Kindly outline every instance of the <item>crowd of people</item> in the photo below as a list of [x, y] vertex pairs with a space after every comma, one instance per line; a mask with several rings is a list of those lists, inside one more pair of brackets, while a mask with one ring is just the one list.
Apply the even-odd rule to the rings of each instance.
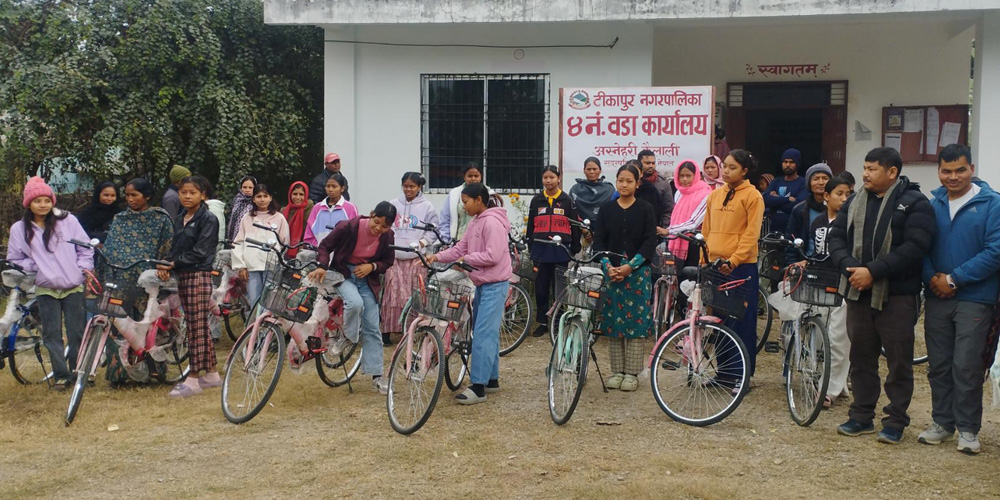
[[[933, 405], [933, 424], [918, 436], [921, 443], [936, 444], [956, 438], [961, 451], [978, 454], [984, 377], [992, 361], [992, 324], [1000, 286], [1000, 195], [977, 177], [968, 147], [950, 144], [938, 156], [940, 184], [929, 199], [904, 175], [900, 153], [890, 148], [875, 148], [864, 158], [863, 189], [856, 194], [854, 177], [820, 163], [803, 170], [798, 149], [783, 152], [779, 176], [760, 173], [756, 157], [746, 150], [725, 148], [721, 155], [681, 161], [666, 175], [658, 169], [655, 154], [645, 149], [614, 172], [614, 183], [606, 182], [600, 159], [589, 157], [567, 194], [562, 169], [550, 165], [538, 172], [541, 189], [528, 204], [526, 236], [536, 268], [537, 337], [547, 333], [549, 308], [559, 268], [584, 247], [626, 256], [599, 261], [608, 285], [599, 331], [609, 339], [611, 366], [608, 388], [634, 392], [648, 352], [641, 341], [653, 334], [651, 300], [655, 247], [671, 235], [700, 230], [717, 269], [758, 289], [758, 247], [764, 230], [804, 241], [803, 252], [842, 274], [840, 289], [845, 305], [825, 311], [831, 343], [831, 378], [824, 407], [852, 395], [848, 419], [837, 431], [849, 437], [872, 433], [881, 386], [878, 357], [884, 352], [889, 367], [884, 386], [889, 400], [877, 440], [897, 444], [911, 421], [907, 412], [915, 383], [911, 362], [921, 294], [926, 301], [925, 331]], [[130, 179], [121, 189], [110, 181], [96, 185], [91, 202], [75, 215], [55, 208], [56, 194], [40, 177], [30, 178], [23, 191], [24, 218], [11, 226], [7, 259], [34, 273], [44, 341], [50, 355], [57, 390], [69, 385], [86, 319], [84, 308], [85, 271], [95, 269], [93, 250], [69, 242], [96, 238], [111, 261], [125, 263], [145, 258], [168, 261], [157, 268], [162, 279], [175, 275], [187, 324], [191, 376], [171, 389], [170, 398], [190, 397], [221, 384], [208, 319], [214, 257], [227, 239], [233, 245], [232, 267], [246, 284], [250, 304], [263, 293], [266, 255], [247, 246], [247, 240], [266, 240], [273, 235], [255, 224], [272, 227], [283, 244], [307, 243], [317, 248], [319, 267], [308, 278], [321, 283], [329, 269], [343, 274], [345, 338], [329, 349], [340, 353], [352, 343], [363, 343], [362, 372], [384, 393], [382, 348], [401, 329], [399, 320], [420, 262], [413, 253], [391, 250], [390, 245], [416, 246], [426, 252], [427, 262], [465, 262], [478, 269], [469, 274], [475, 288], [470, 387], [455, 397], [460, 404], [477, 404], [499, 389], [499, 329], [511, 272], [508, 213], [484, 183], [482, 169], [473, 162], [463, 167], [463, 183], [449, 192], [440, 208], [424, 197], [425, 178], [418, 172], [405, 172], [397, 200], [375, 202], [366, 216], [351, 200], [339, 155], [329, 153], [322, 171], [310, 182], [293, 182], [281, 208], [275, 192], [252, 176], [244, 176], [227, 211], [207, 180], [182, 166], [172, 167], [160, 207], [153, 207], [154, 183], [142, 178]], [[746, 346], [756, 345], [757, 294], [753, 292], [744, 316], [727, 322]], [[704, 265], [704, 258], [682, 239], [670, 239], [667, 247], [683, 265]], [[118, 384], [128, 377], [111, 355], [107, 379]], [[804, 265], [800, 253], [789, 249], [782, 265]], [[291, 363], [308, 354], [306, 346], [290, 347]], [[559, 236], [567, 249], [534, 241]], [[748, 374], [755, 372], [756, 349], [749, 349]], [[425, 225], [439, 226], [441, 239]], [[574, 223], [591, 220], [589, 230]]]

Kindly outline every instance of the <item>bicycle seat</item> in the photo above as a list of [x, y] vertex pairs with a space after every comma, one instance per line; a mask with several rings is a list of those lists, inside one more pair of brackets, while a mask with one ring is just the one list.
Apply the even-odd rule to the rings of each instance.
[[11, 288], [15, 287], [19, 287], [23, 290], [27, 290], [34, 286], [35, 277], [35, 273], [23, 273], [19, 271], [11, 269], [2, 271], [2, 280], [4, 285]]
[[693, 280], [697, 279], [699, 270], [699, 266], [684, 266], [680, 271], [679, 275], [681, 280]]

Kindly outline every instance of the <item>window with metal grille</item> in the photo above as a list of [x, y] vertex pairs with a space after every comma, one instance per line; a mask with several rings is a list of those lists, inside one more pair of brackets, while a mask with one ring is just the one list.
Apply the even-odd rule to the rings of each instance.
[[463, 182], [462, 167], [472, 161], [482, 166], [485, 183], [493, 189], [506, 192], [537, 190], [540, 183], [540, 168], [549, 163], [549, 74], [503, 74], [439, 75], [422, 75], [421, 83], [422, 167], [430, 188], [442, 191], [453, 188]]

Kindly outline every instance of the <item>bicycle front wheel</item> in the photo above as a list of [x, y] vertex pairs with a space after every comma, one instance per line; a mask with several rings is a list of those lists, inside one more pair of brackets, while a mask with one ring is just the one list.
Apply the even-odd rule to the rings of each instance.
[[[7, 355], [12, 374], [19, 383], [26, 385], [46, 382], [50, 377], [51, 364], [49, 360], [48, 351], [44, 347], [39, 326], [32, 319], [24, 318], [12, 327], [10, 334], [13, 338], [13, 350]], [[8, 342], [12, 339], [8, 337], [3, 342]]]
[[90, 375], [90, 371], [99, 355], [99, 348], [101, 341], [105, 336], [105, 329], [110, 327], [109, 325], [101, 326], [93, 326], [96, 321], [92, 320], [89, 327], [85, 333], [78, 357], [76, 371], [76, 379], [74, 383], [65, 419], [65, 425], [69, 426], [75, 418], [82, 402], [83, 395]]
[[744, 344], [733, 331], [719, 323], [700, 320], [692, 327], [687, 325], [668, 334], [655, 350], [651, 368], [651, 383], [654, 397], [662, 410], [675, 421], [694, 426], [707, 426], [721, 421], [738, 407], [748, 389], [749, 382], [748, 369], [749, 354]]
[[254, 418], [263, 408], [272, 394], [279, 380], [285, 356], [285, 348], [284, 333], [276, 323], [264, 320], [256, 334], [249, 328], [238, 338], [226, 363], [226, 371], [222, 387], [222, 409], [226, 419], [235, 424], [242, 424]]
[[563, 425], [569, 421], [579, 401], [586, 379], [590, 353], [590, 346], [588, 330], [580, 319], [574, 318], [568, 322], [553, 347], [548, 370], [548, 403], [551, 418], [556, 425]]
[[525, 340], [529, 332], [529, 328], [532, 323], [534, 304], [527, 292], [520, 284], [511, 284], [500, 327], [500, 357], [513, 352]]
[[[337, 356], [328, 350], [321, 355], [316, 357], [316, 365], [317, 373], [322, 381], [330, 387], [339, 387], [350, 381], [357, 373], [360, 368], [363, 348], [360, 341], [352, 344]], [[328, 346], [339, 339], [343, 332], [339, 329], [324, 328], [324, 345]]]
[[390, 366], [387, 397], [387, 410], [391, 426], [398, 433], [408, 435], [420, 429], [429, 418], [439, 397], [444, 380], [444, 351], [442, 342], [436, 330], [430, 327], [419, 327], [412, 335], [412, 350], [408, 349], [405, 335], [393, 356]]
[[774, 317], [774, 309], [768, 305], [768, 293], [762, 285], [758, 290], [757, 333], [756, 344], [755, 348], [758, 353], [762, 350], [767, 341]]
[[808, 426], [815, 421], [822, 409], [822, 404], [828, 388], [830, 377], [830, 349], [828, 333], [822, 322], [813, 317], [801, 323], [799, 331], [794, 333], [785, 354], [785, 382], [788, 407], [792, 419], [800, 426]]

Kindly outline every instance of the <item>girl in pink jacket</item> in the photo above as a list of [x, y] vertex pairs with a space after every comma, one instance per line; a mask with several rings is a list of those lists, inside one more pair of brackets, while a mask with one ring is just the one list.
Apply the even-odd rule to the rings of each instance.
[[471, 386], [455, 397], [458, 403], [468, 405], [484, 402], [487, 394], [499, 391], [499, 331], [511, 274], [511, 262], [508, 249], [508, 237], [510, 226], [504, 207], [489, 208], [490, 195], [488, 188], [478, 182], [464, 187], [461, 193], [461, 202], [466, 212], [472, 217], [463, 239], [455, 246], [438, 254], [427, 256], [429, 262], [445, 262], [462, 261], [478, 269], [469, 274], [476, 287], [473, 309], [474, 332], [470, 373]]

